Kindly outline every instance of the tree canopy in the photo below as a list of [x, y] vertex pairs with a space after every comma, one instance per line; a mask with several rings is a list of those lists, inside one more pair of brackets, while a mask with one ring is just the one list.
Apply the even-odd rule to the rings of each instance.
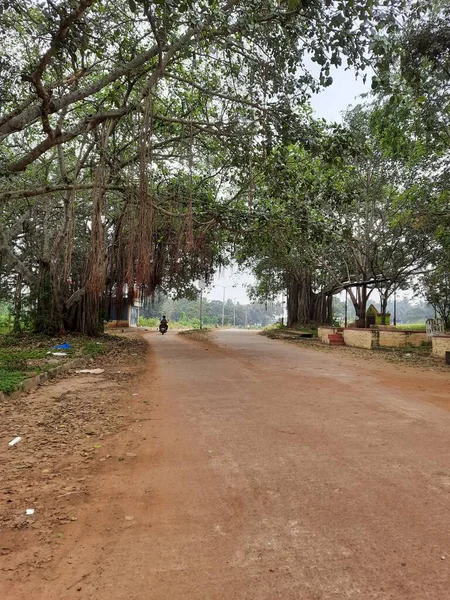
[[[2, 4], [0, 32], [1, 113], [0, 118], [0, 176], [2, 180], [0, 238], [2, 298], [15, 303], [18, 327], [25, 306], [32, 310], [36, 331], [71, 329], [98, 334], [112, 306], [137, 293], [149, 298], [159, 288], [181, 296], [191, 291], [196, 278], [210, 280], [215, 270], [235, 258], [254, 267], [265, 295], [288, 288], [291, 321], [330, 319], [332, 294], [349, 288], [355, 308], [363, 321], [369, 291], [377, 286], [385, 301], [426, 263], [424, 247], [433, 225], [418, 228], [409, 217], [412, 204], [433, 185], [423, 169], [420, 182], [409, 157], [395, 153], [397, 134], [387, 126], [390, 89], [385, 75], [376, 108], [352, 112], [342, 126], [328, 125], [312, 116], [308, 96], [332, 81], [332, 68], [345, 63], [362, 75], [376, 57], [386, 74], [404, 35], [410, 37], [408, 70], [398, 68], [401, 97], [411, 97], [419, 50], [434, 66], [434, 79], [439, 80], [437, 40], [425, 53], [423, 39], [411, 29], [428, 7], [425, 2], [344, 0], [336, 2], [309, 0], [194, 1], [190, 0], [112, 2], [108, 0], [8, 0]], [[410, 147], [419, 143], [405, 124], [403, 134]], [[442, 18], [431, 15], [423, 27], [437, 23], [445, 36]], [[316, 78], [310, 70], [311, 60], [320, 67]], [[415, 108], [421, 109], [420, 97], [414, 96]], [[442, 145], [433, 150], [443, 156]]]

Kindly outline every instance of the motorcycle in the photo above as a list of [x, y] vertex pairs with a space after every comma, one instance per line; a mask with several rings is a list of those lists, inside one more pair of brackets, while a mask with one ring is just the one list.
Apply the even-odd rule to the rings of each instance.
[[160, 324], [159, 326], [159, 330], [163, 336], [168, 330], [168, 325], [166, 324]]

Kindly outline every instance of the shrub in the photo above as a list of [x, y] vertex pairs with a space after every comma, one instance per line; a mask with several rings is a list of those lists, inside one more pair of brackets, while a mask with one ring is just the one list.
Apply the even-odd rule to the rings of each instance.
[[157, 328], [159, 325], [159, 319], [157, 318], [148, 318], [141, 316], [139, 318], [139, 326], [144, 327]]

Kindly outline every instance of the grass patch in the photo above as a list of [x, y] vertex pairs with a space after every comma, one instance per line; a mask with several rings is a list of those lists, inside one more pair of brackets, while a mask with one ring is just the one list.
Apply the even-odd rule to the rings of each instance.
[[[57, 338], [23, 332], [19, 334], [11, 333], [0, 335], [0, 391], [9, 394], [16, 390], [25, 379], [49, 370], [72, 359], [85, 357], [90, 359], [94, 359], [107, 353], [121, 343], [121, 339], [110, 335], [96, 339], [88, 338], [75, 334]], [[67, 342], [71, 348], [60, 350], [55, 347]], [[66, 356], [54, 357], [53, 352], [64, 352]]]
[[105, 354], [106, 350], [106, 346], [105, 342], [92, 341], [83, 339], [79, 345], [77, 349], [79, 354], [93, 358]]
[[22, 372], [17, 371], [13, 371], [0, 368], [0, 391], [6, 394], [10, 394], [16, 390], [20, 385], [27, 377], [27, 374]]
[[410, 324], [401, 324], [396, 326], [396, 329], [405, 331], [412, 330], [421, 331], [425, 332], [426, 330], [426, 324], [424, 323], [412, 323]]

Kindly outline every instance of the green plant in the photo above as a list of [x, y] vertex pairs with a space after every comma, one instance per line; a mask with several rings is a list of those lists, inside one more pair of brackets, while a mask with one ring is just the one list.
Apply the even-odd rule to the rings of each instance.
[[0, 369], [0, 391], [6, 394], [10, 394], [17, 389], [22, 382], [25, 378], [25, 376], [22, 372]]
[[89, 341], [84, 343], [82, 347], [82, 354], [89, 355], [94, 358], [97, 356], [105, 353], [105, 347], [104, 343], [100, 342]]
[[139, 320], [139, 326], [142, 327], [147, 327], [154, 328], [158, 327], [160, 321], [156, 318], [148, 318], [141, 316], [140, 315]]
[[13, 350], [0, 349], [0, 368], [11, 371], [25, 371], [29, 368], [27, 362], [27, 361], [41, 359], [46, 356], [46, 351], [43, 349], [30, 349], [20, 350], [16, 348]]

